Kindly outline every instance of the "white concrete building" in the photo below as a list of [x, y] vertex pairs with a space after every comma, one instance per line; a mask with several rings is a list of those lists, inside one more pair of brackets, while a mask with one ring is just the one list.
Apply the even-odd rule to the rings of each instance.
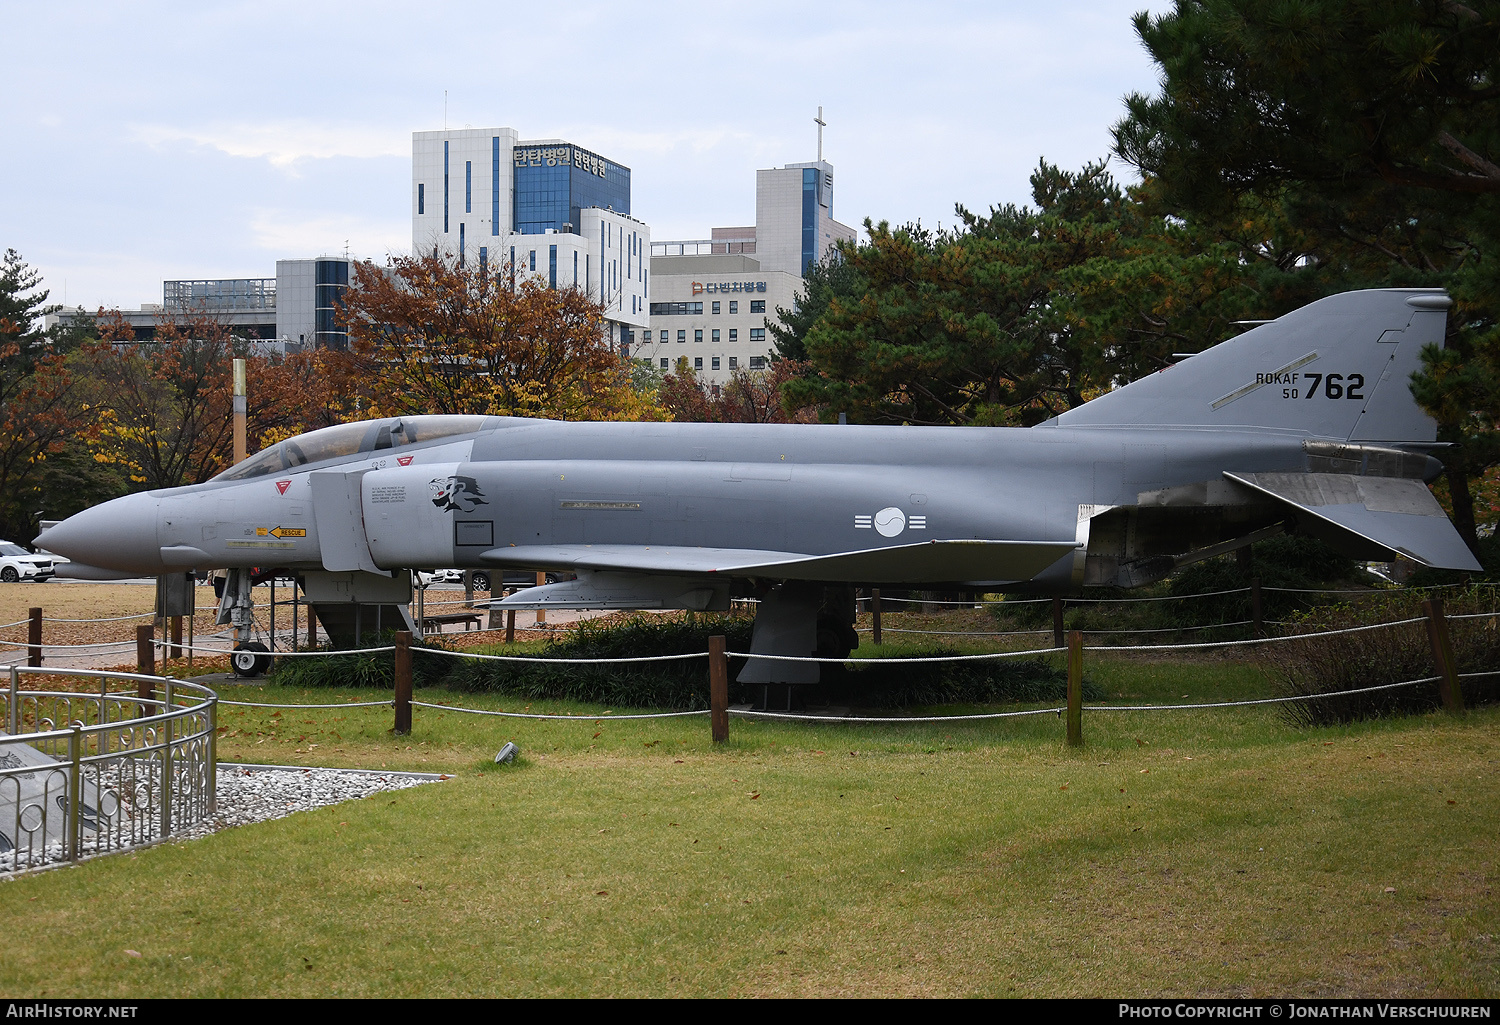
[[650, 228], [630, 215], [630, 169], [562, 139], [520, 141], [514, 129], [498, 128], [413, 133], [412, 173], [412, 247], [415, 254], [437, 253], [502, 274], [543, 275], [552, 287], [579, 286], [605, 303], [609, 342], [627, 353], [648, 320]]
[[651, 294], [649, 324], [633, 354], [663, 369], [674, 369], [681, 357], [710, 385], [722, 385], [735, 369], [764, 369], [775, 346], [767, 323], [776, 321], [777, 307], [792, 309], [801, 290], [807, 266], [825, 257], [839, 241], [854, 241], [855, 230], [832, 219], [833, 167], [823, 160], [756, 171], [756, 225], [710, 229], [710, 239], [654, 243], [650, 267], [655, 279]]

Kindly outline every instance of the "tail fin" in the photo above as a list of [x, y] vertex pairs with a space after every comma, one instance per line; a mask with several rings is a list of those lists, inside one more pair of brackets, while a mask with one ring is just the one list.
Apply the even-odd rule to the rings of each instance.
[[1409, 387], [1410, 376], [1420, 367], [1420, 350], [1427, 344], [1442, 344], [1450, 299], [1441, 289], [1382, 289], [1350, 292], [1325, 298], [1060, 415], [1054, 422], [1063, 426], [1104, 426], [1113, 425], [1263, 427], [1283, 428], [1322, 438], [1389, 444], [1432, 442], [1436, 436], [1436, 423], [1417, 406]]

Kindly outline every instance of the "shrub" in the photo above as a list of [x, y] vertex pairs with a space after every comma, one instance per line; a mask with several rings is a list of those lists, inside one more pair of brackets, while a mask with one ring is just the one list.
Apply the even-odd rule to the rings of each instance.
[[[576, 665], [458, 660], [447, 678], [450, 689], [494, 692], [535, 699], [563, 699], [637, 707], [700, 709], [710, 706], [706, 658], [665, 662]], [[743, 616], [688, 614], [679, 617], [631, 616], [621, 621], [581, 621], [564, 637], [550, 639], [538, 658], [612, 659], [707, 652], [709, 636], [724, 633], [729, 650], [749, 650], [752, 620]], [[743, 659], [730, 659], [731, 681], [743, 665]], [[508, 654], [510, 649], [492, 648], [485, 653]]]
[[[1181, 640], [1209, 640], [1250, 635], [1249, 626], [1205, 630], [1188, 628], [1250, 621], [1253, 617], [1252, 596], [1246, 589], [1257, 576], [1262, 583], [1262, 619], [1268, 621], [1285, 620], [1311, 608], [1340, 600], [1341, 596], [1315, 589], [1371, 586], [1375, 581], [1351, 561], [1315, 539], [1283, 536], [1255, 543], [1253, 562], [1244, 565], [1232, 554], [1189, 565], [1165, 580], [1139, 589], [1088, 588], [1083, 600], [1066, 606], [1065, 629], [1118, 634], [1105, 640], [1109, 643], [1169, 643]], [[1051, 623], [1050, 603], [991, 605], [991, 613], [1008, 628], [1045, 627]], [[1129, 634], [1133, 631], [1156, 630], [1158, 634]], [[1180, 600], [1142, 601], [1151, 598]], [[1133, 599], [1120, 603], [1109, 599]]]
[[[1287, 695], [1323, 694], [1426, 678], [1436, 674], [1425, 623], [1413, 623], [1401, 626], [1265, 646], [1257, 655], [1281, 692]], [[1391, 715], [1427, 712], [1440, 706], [1435, 682], [1383, 691], [1289, 703], [1282, 707], [1287, 720], [1300, 725], [1326, 725]], [[1392, 591], [1375, 598], [1318, 609], [1299, 617], [1291, 633], [1311, 633], [1425, 616], [1420, 592]], [[1500, 670], [1500, 632], [1495, 618], [1448, 621], [1459, 674]], [[1445, 613], [1453, 615], [1494, 611], [1496, 595], [1492, 587], [1477, 587], [1445, 594]], [[1500, 676], [1461, 681], [1466, 704], [1493, 701], [1500, 693]]]
[[[515, 662], [459, 661], [446, 680], [450, 689], [502, 693], [530, 699], [565, 699], [622, 706], [691, 709], [708, 708], [710, 699], [705, 658], [669, 662], [578, 665]], [[877, 707], [967, 702], [1055, 700], [1065, 696], [1066, 675], [1042, 660], [1006, 660], [965, 662], [866, 664], [851, 669], [829, 664], [823, 666], [821, 693], [826, 698]], [[686, 614], [680, 617], [634, 616], [621, 621], [581, 623], [565, 637], [551, 640], [538, 658], [621, 658], [706, 652], [710, 635], [723, 633], [729, 650], [747, 651], [751, 645], [752, 618], [739, 616]], [[731, 701], [752, 700], [758, 687], [733, 684], [746, 660], [730, 658]], [[915, 657], [958, 654], [944, 649], [922, 649], [909, 653]], [[1084, 691], [1091, 698], [1103, 695], [1090, 683]]]
[[[369, 689], [394, 689], [394, 652], [341, 654], [335, 649], [324, 647], [319, 649], [327, 653], [325, 657], [277, 657], [268, 676], [269, 681], [278, 685], [303, 688], [339, 687]], [[413, 687], [418, 688], [440, 684], [452, 668], [449, 659], [421, 657], [421, 650], [441, 646], [433, 643], [414, 641], [412, 645], [413, 657]], [[386, 632], [371, 646], [385, 646], [393, 643], [393, 632]]]

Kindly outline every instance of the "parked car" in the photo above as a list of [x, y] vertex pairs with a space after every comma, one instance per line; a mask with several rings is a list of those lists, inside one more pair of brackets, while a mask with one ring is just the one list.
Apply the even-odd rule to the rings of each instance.
[[55, 570], [53, 559], [49, 554], [32, 554], [19, 545], [6, 541], [0, 541], [0, 581], [11, 583], [22, 581], [42, 582], [50, 578]]

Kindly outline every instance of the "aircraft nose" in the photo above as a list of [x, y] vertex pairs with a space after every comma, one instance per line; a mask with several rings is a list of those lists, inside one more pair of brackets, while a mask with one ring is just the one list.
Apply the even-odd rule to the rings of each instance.
[[35, 541], [38, 546], [77, 562], [106, 569], [155, 575], [165, 572], [158, 540], [158, 501], [152, 495], [142, 493], [122, 497], [82, 511], [44, 531]]

